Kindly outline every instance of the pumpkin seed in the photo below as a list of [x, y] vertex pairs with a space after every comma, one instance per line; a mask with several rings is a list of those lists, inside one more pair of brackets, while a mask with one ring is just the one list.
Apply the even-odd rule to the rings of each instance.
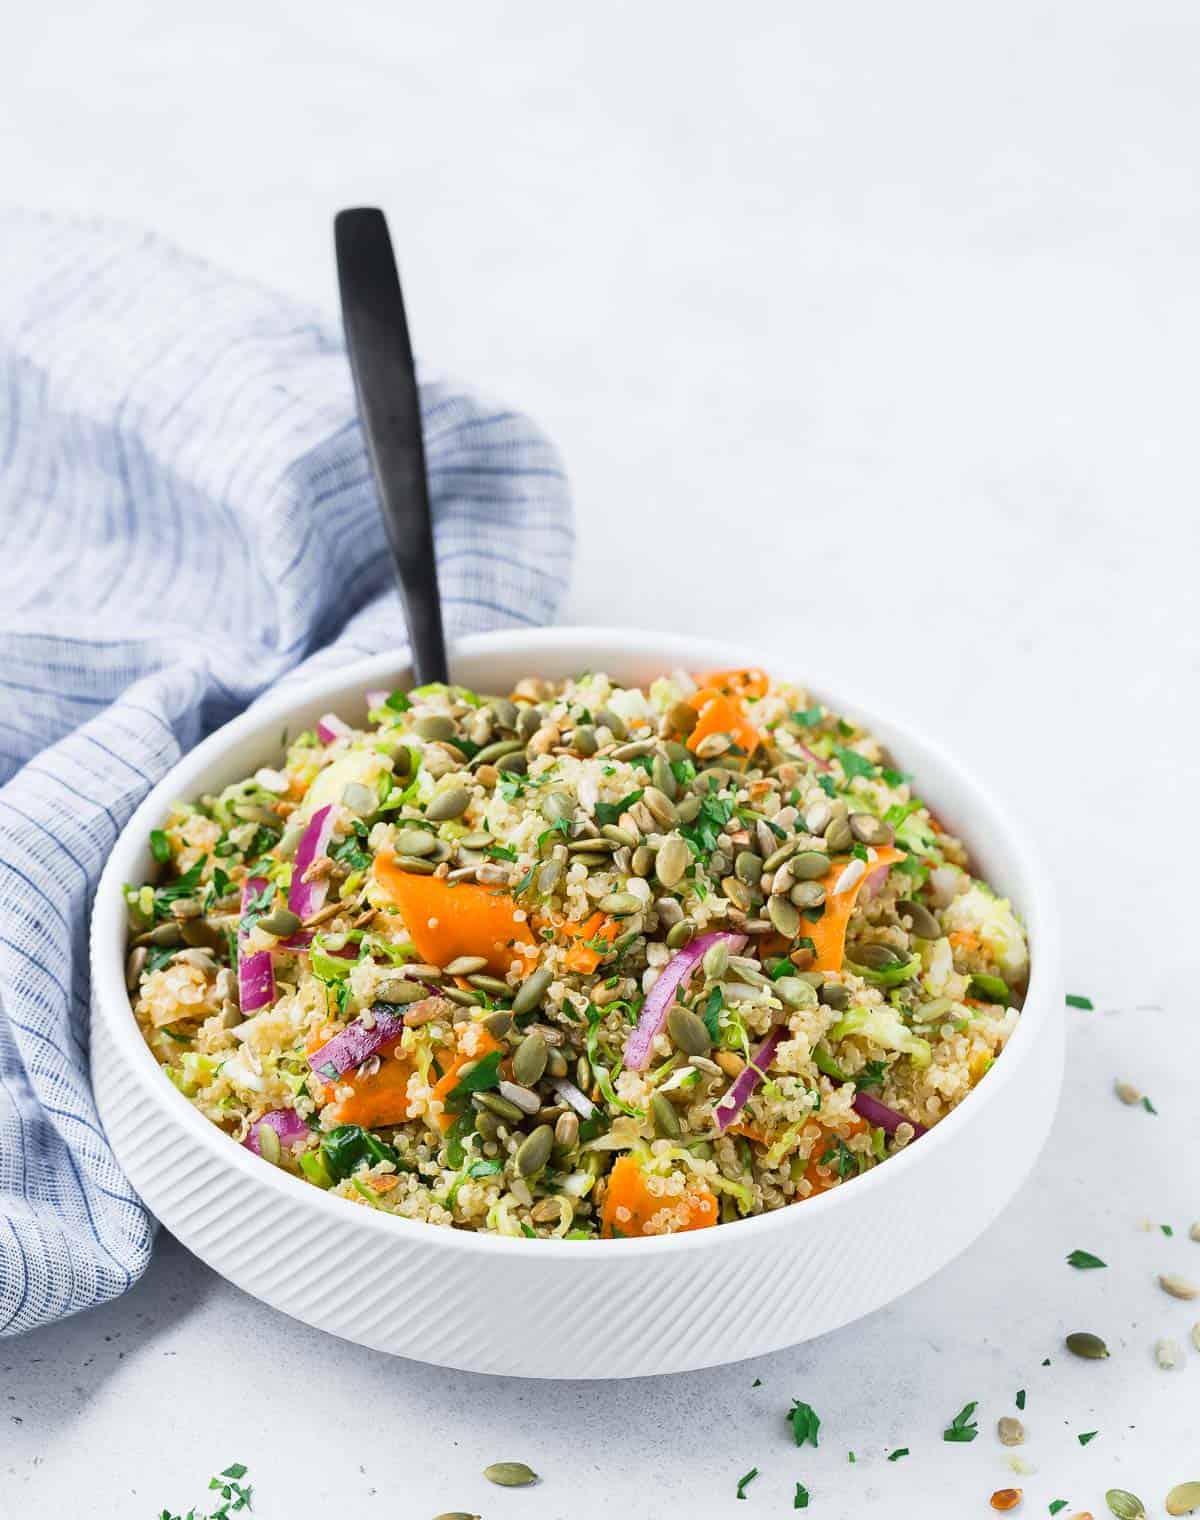
[[471, 986], [494, 997], [506, 997], [510, 995], [511, 989], [506, 981], [486, 973], [473, 973], [467, 979]]
[[902, 922], [908, 918], [910, 932], [923, 939], [929, 940], [941, 937], [942, 931], [940, 923], [934, 915], [920, 903], [910, 900], [900, 900], [896, 906]]
[[417, 718], [413, 724], [413, 730], [419, 736], [427, 741], [449, 740], [454, 738], [457, 732], [456, 723], [447, 715], [433, 714]]
[[855, 840], [870, 846], [883, 846], [892, 844], [894, 836], [892, 828], [883, 820], [871, 814], [865, 813], [854, 813], [847, 820]]
[[1160, 1287], [1172, 1297], [1187, 1301], [1191, 1301], [1200, 1296], [1200, 1288], [1178, 1274], [1159, 1275], [1158, 1280]]
[[634, 851], [631, 858], [630, 867], [631, 873], [643, 879], [649, 876], [655, 865], [655, 853], [646, 844], [641, 844]]
[[524, 1177], [535, 1175], [544, 1168], [550, 1157], [554, 1141], [553, 1129], [547, 1124], [541, 1124], [536, 1128], [522, 1141], [515, 1154], [515, 1162], [518, 1173]]
[[548, 793], [541, 799], [540, 808], [543, 815], [548, 821], [554, 823], [573, 818], [575, 810], [575, 800], [569, 793], [555, 790]]
[[671, 927], [666, 937], [667, 947], [673, 949], [680, 949], [689, 944], [696, 932], [694, 923], [689, 919], [685, 917]]
[[775, 992], [788, 1007], [795, 1009], [816, 1007], [818, 1002], [818, 994], [811, 984], [799, 977], [785, 976], [773, 984]]
[[466, 955], [453, 958], [444, 968], [445, 974], [449, 976], [466, 976], [483, 970], [488, 964], [486, 957]]
[[1128, 1491], [1114, 1488], [1107, 1491], [1105, 1496], [1108, 1507], [1117, 1520], [1144, 1520], [1146, 1512], [1141, 1500], [1135, 1495]]
[[489, 709], [498, 727], [503, 729], [514, 730], [518, 714], [516, 704], [508, 698], [493, 698], [489, 703]]
[[125, 972], [126, 987], [131, 993], [137, 990], [148, 956], [148, 951], [144, 945], [133, 949], [127, 958]]
[[396, 868], [409, 874], [432, 875], [437, 867], [431, 859], [396, 853], [391, 859]]
[[854, 837], [849, 824], [847, 820], [835, 816], [825, 831], [825, 841], [831, 854], [841, 853], [849, 850], [854, 841]]
[[499, 1039], [508, 1033], [513, 1027], [513, 1020], [510, 1012], [502, 1010], [490, 1014], [482, 1021], [483, 1025], [494, 1038]]
[[691, 861], [691, 853], [687, 844], [679, 834], [669, 834], [660, 846], [655, 859], [655, 874], [664, 887], [670, 889], [675, 887], [683, 877]]
[[793, 855], [790, 861], [789, 871], [796, 882], [815, 880], [825, 877], [830, 870], [830, 861], [828, 855], [822, 852], [806, 850]]
[[699, 718], [698, 711], [682, 700], [672, 704], [668, 710], [666, 716], [671, 728], [683, 734], [689, 734], [695, 728]]
[[560, 1049], [551, 1048], [548, 1053], [546, 1072], [551, 1079], [561, 1079], [566, 1077], [568, 1073], [568, 1064], [565, 1056]]
[[1025, 1432], [1022, 1422], [1014, 1416], [1005, 1416], [998, 1420], [997, 1428], [1000, 1441], [1007, 1446], [1014, 1446], [1022, 1444], [1025, 1438]]
[[851, 995], [849, 989], [840, 983], [826, 983], [821, 987], [819, 995], [821, 1003], [837, 1011], [843, 1011], [848, 1007], [851, 1000]]
[[763, 872], [763, 862], [759, 855], [749, 850], [742, 850], [737, 853], [734, 863], [734, 872], [738, 879], [751, 888], [757, 888]]
[[678, 794], [678, 784], [668, 759], [662, 752], [656, 752], [653, 760], [651, 774], [654, 785], [669, 799], [674, 802]]
[[552, 969], [548, 967], [540, 967], [522, 982], [513, 998], [512, 1013], [515, 1018], [531, 1012], [539, 1006], [554, 977]]
[[602, 838], [583, 838], [569, 842], [566, 847], [570, 855], [596, 856], [603, 855], [611, 855], [618, 847], [613, 841]]
[[376, 984], [375, 999], [379, 1002], [392, 1005], [405, 1005], [419, 1001], [428, 995], [427, 989], [415, 981], [401, 977], [389, 977]]
[[628, 731], [625, 723], [620, 717], [606, 708], [602, 708], [595, 713], [595, 727], [607, 727], [615, 740], [624, 740], [627, 736]]
[[497, 741], [484, 746], [472, 758], [468, 764], [474, 769], [482, 765], [494, 763], [504, 757], [515, 753], [523, 749], [523, 743], [519, 740], [512, 739]]
[[693, 823], [700, 811], [702, 800], [699, 796], [689, 796], [679, 802], [676, 808], [676, 816], [679, 823], [686, 824]]
[[445, 1512], [435, 1517], [434, 1520], [482, 1520], [481, 1516], [467, 1512], [457, 1511], [452, 1512]]
[[762, 863], [762, 872], [774, 872], [795, 854], [799, 847], [799, 840], [791, 839], [780, 845], [765, 857]]
[[160, 946], [177, 946], [183, 944], [183, 934], [180, 925], [174, 922], [160, 924], [138, 937], [135, 943], [139, 945], [146, 944], [152, 944]]
[[472, 1104], [487, 1110], [510, 1123], [518, 1123], [524, 1116], [522, 1110], [516, 1105], [496, 1092], [487, 1091], [472, 1094]]
[[552, 859], [543, 863], [538, 869], [536, 881], [538, 891], [544, 895], [551, 895], [560, 884], [563, 873], [563, 865], [557, 860]]
[[642, 802], [657, 823], [664, 829], [672, 828], [677, 820], [678, 815], [674, 804], [667, 795], [654, 785], [644, 787]]
[[521, 708], [518, 715], [516, 726], [516, 733], [527, 742], [540, 727], [542, 722], [542, 713], [536, 706], [526, 705]]
[[704, 974], [711, 981], [720, 981], [729, 967], [729, 951], [726, 942], [718, 941], [712, 945], [705, 951], [702, 962]]
[[725, 897], [744, 913], [749, 912], [753, 904], [753, 899], [750, 889], [740, 880], [735, 876], [725, 876], [721, 882], [721, 888]]
[[1200, 1482], [1192, 1481], [1177, 1485], [1166, 1495], [1165, 1506], [1168, 1515], [1175, 1517], [1189, 1514], [1200, 1507]]
[[639, 835], [632, 831], [613, 824], [603, 825], [601, 832], [603, 837], [611, 841], [618, 846], [631, 850], [639, 845], [640, 839]]
[[524, 1038], [513, 1055], [512, 1062], [513, 1074], [517, 1081], [527, 1087], [532, 1087], [540, 1080], [545, 1071], [548, 1057], [548, 1048], [544, 1038], [538, 1031], [531, 1031]]
[[280, 1139], [275, 1129], [266, 1123], [259, 1123], [257, 1134], [259, 1153], [262, 1158], [274, 1165], [278, 1165], [282, 1157], [282, 1149]]
[[659, 1139], [671, 1139], [679, 1137], [683, 1131], [679, 1117], [669, 1099], [663, 1093], [655, 1093], [650, 1099], [648, 1107], [654, 1133]]
[[625, 892], [616, 892], [607, 894], [599, 899], [597, 906], [604, 913], [615, 916], [626, 916], [639, 911], [643, 905], [640, 898], [631, 893]]
[[879, 943], [861, 943], [850, 948], [847, 953], [847, 959], [856, 965], [878, 971], [885, 970], [900, 964], [904, 958], [889, 946]]
[[485, 995], [480, 992], [456, 987], [446, 987], [441, 990], [440, 995], [446, 998], [458, 1008], [474, 1008], [480, 1006]]
[[579, 1118], [573, 1111], [566, 1111], [559, 1116], [554, 1125], [554, 1138], [556, 1146], [565, 1150], [572, 1150], [577, 1145], [579, 1137]]
[[485, 830], [471, 832], [463, 836], [458, 841], [460, 849], [475, 851], [485, 850], [496, 841], [494, 836]]
[[580, 1055], [576, 1063], [575, 1072], [575, 1084], [585, 1095], [592, 1084], [592, 1071], [590, 1061], [586, 1055]]
[[800, 931], [801, 921], [799, 911], [788, 898], [772, 895], [767, 903], [767, 914], [776, 931], [788, 939], [795, 938]]
[[820, 881], [807, 880], [796, 883], [790, 890], [788, 897], [791, 903], [798, 909], [813, 909], [825, 905], [826, 893], [824, 885]]
[[667, 1020], [667, 1029], [674, 1044], [689, 1056], [705, 1056], [711, 1047], [711, 1041], [705, 1024], [696, 1014], [682, 1005], [677, 1004], [671, 1008]]
[[454, 787], [437, 795], [431, 799], [426, 808], [425, 815], [429, 820], [441, 822], [456, 819], [466, 810], [471, 800], [471, 792], [465, 787]]
[[403, 828], [396, 832], [394, 843], [395, 852], [412, 857], [423, 857], [433, 854], [437, 847], [436, 837], [428, 830], [417, 828]]
[[301, 927], [302, 919], [289, 909], [280, 907], [258, 919], [258, 926], [267, 933], [282, 938], [286, 938], [296, 933]]
[[525, 1486], [538, 1482], [538, 1475], [524, 1463], [516, 1462], [500, 1462], [492, 1464], [484, 1469], [484, 1476], [491, 1482], [501, 1486], [512, 1487]]
[[594, 755], [597, 751], [598, 745], [594, 727], [590, 725], [580, 725], [575, 728], [573, 735], [573, 747], [581, 755], [586, 757]]
[[656, 748], [653, 739], [643, 739], [620, 745], [611, 752], [612, 759], [627, 762], [650, 754]]
[[1106, 1359], [1110, 1354], [1104, 1340], [1089, 1332], [1072, 1332], [1065, 1337], [1066, 1348], [1076, 1356], [1087, 1359]]
[[498, 1086], [498, 1090], [501, 1096], [516, 1105], [526, 1116], [537, 1114], [543, 1103], [538, 1094], [527, 1086], [501, 1079]]
[[528, 756], [522, 752], [513, 752], [500, 757], [496, 764], [496, 769], [502, 772], [516, 774], [524, 774], [528, 768]]

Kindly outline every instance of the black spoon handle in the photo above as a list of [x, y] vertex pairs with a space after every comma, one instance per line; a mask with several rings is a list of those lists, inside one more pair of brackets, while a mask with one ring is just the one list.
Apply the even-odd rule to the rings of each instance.
[[375, 207], [339, 211], [333, 224], [344, 329], [358, 403], [384, 522], [402, 593], [416, 683], [447, 682], [449, 677], [437, 576], [417, 383], [399, 278], [385, 216]]

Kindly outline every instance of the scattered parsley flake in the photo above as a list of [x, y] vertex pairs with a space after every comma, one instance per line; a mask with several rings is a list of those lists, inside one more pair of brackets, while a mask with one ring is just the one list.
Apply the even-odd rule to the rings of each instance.
[[1100, 1433], [1094, 1430], [1087, 1432], [1077, 1434], [1077, 1440], [1081, 1446], [1085, 1446], [1096, 1437]]
[[1051, 1359], [1048, 1357], [1042, 1360], [1041, 1366], [1051, 1366]]
[[756, 1378], [752, 1384], [752, 1388], [758, 1387], [762, 1385], [762, 1381], [761, 1378]]
[[847, 1454], [849, 1463], [854, 1464], [856, 1463], [856, 1453], [851, 1449]]
[[1164, 1236], [1169, 1238], [1173, 1236], [1174, 1232], [1172, 1226], [1168, 1224], [1160, 1224], [1159, 1227]]
[[1075, 1249], [1067, 1256], [1066, 1261], [1074, 1268], [1081, 1270], [1106, 1268], [1107, 1263], [1091, 1253], [1080, 1249]]
[[760, 1473], [756, 1466], [749, 1471], [742, 1478], [738, 1480], [736, 1491], [736, 1495], [739, 1500], [743, 1500], [746, 1498], [745, 1489]]
[[1158, 1112], [1149, 1098], [1145, 1096], [1141, 1100], [1142, 1105], [1145, 1110], [1150, 1113], [1157, 1116]]
[[1066, 994], [1066, 1005], [1073, 1008], [1088, 1011], [1094, 1011], [1094, 1005], [1091, 999], [1082, 995]]
[[821, 1421], [811, 1406], [795, 1399], [787, 1417], [792, 1426], [795, 1443], [798, 1447], [804, 1445], [806, 1441], [814, 1447], [818, 1447], [818, 1434]]
[[808, 1489], [800, 1482], [796, 1483], [793, 1505], [794, 1510], [802, 1510], [808, 1507], [810, 1499], [810, 1495]]
[[1067, 1506], [1068, 1501], [1063, 1499], [1055, 1499], [1049, 1503], [1048, 1509], [1051, 1516], [1058, 1514], [1058, 1512]]
[[902, 1447], [894, 1450], [888, 1454], [887, 1461], [894, 1462], [910, 1454], [910, 1449], [906, 1447]]
[[954, 1417], [949, 1427], [944, 1430], [943, 1439], [947, 1442], [964, 1443], [973, 1441], [978, 1434], [978, 1428], [973, 1418], [977, 1405], [977, 1401], [972, 1401], [965, 1405]]
[[1026, 1390], [1020, 1388], [1015, 1397], [1015, 1403], [1018, 1410], [1025, 1410]]

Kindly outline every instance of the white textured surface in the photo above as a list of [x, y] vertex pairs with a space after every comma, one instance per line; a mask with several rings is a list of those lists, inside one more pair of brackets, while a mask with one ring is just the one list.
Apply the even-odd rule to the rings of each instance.
[[[422, 350], [538, 412], [572, 466], [582, 523], [574, 617], [751, 629], [767, 641], [795, 640], [798, 662], [899, 706], [908, 695], [1044, 840], [1058, 873], [1070, 981], [1107, 1011], [1070, 1017], [1067, 1102], [1033, 1182], [972, 1250], [897, 1306], [806, 1348], [722, 1371], [614, 1386], [497, 1383], [361, 1352], [262, 1308], [165, 1242], [145, 1284], [112, 1308], [0, 1349], [0, 1514], [87, 1512], [129, 1520], [200, 1501], [208, 1467], [251, 1461], [262, 1515], [431, 1516], [450, 1506], [531, 1518], [733, 1512], [735, 1478], [759, 1465], [744, 1514], [788, 1512], [795, 1477], [813, 1489], [813, 1517], [987, 1514], [986, 1494], [1012, 1477], [989, 1428], [1019, 1385], [1029, 1388], [1027, 1514], [1062, 1496], [1099, 1516], [1111, 1482], [1135, 1489], [1151, 1504], [1195, 1469], [1200, 1357], [1160, 1374], [1149, 1347], [1196, 1317], [1152, 1286], [1158, 1269], [1200, 1270], [1184, 1228], [1199, 1212], [1192, 865], [1172, 820], [1193, 801], [1197, 728], [1195, 356], [1200, 347], [1194, 147], [1200, 122], [1193, 72], [1200, 18], [1191, 4], [952, 5], [754, 6], [752, 16], [675, 5], [579, 15], [561, 6], [443, 8], [258, 6], [213, 2], [191, 13], [117, 0], [103, 7], [27, 6], [7, 18], [0, 58], [0, 147], [6, 198], [143, 219], [233, 266], [331, 307], [328, 217], [333, 206], [374, 197], [390, 211]], [[477, 1469], [500, 1456], [533, 1460], [547, 1479], [534, 1493], [486, 1491]], [[824, 1417], [820, 1452], [790, 1448], [780, 1419], [792, 1397], [808, 1398]], [[1058, 1356], [1060, 1331], [1084, 1324], [1108, 1336], [1115, 1356], [1098, 1368]], [[974, 1396], [985, 1415], [974, 1446], [943, 1445], [941, 1423]], [[1106, 1089], [1118, 1071], [1152, 1092], [1161, 1117], [1120, 1109]], [[909, 636], [882, 665], [874, 609], [896, 608]], [[1060, 1259], [1078, 1245], [1106, 1257], [1110, 1271], [1078, 1277]], [[1136, 1230], [1142, 1215], [1174, 1223], [1174, 1240]]]

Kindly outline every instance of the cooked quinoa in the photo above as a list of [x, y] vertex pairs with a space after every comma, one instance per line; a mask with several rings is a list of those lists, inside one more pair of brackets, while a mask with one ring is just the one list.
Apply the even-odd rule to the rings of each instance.
[[700, 1228], [803, 1202], [880, 1164], [943, 1118], [985, 1075], [1016, 1025], [1029, 968], [1026, 934], [1008, 901], [971, 873], [967, 856], [871, 735], [792, 685], [747, 670], [666, 675], [641, 691], [591, 673], [558, 684], [529, 677], [504, 697], [438, 685], [368, 696], [362, 728], [331, 715], [288, 745], [282, 763], [173, 811], [151, 838], [159, 881], [125, 889], [132, 935], [128, 977], [136, 1020], [165, 1074], [203, 1115], [268, 1162], [358, 1205], [434, 1224], [526, 1237], [628, 1237]]

